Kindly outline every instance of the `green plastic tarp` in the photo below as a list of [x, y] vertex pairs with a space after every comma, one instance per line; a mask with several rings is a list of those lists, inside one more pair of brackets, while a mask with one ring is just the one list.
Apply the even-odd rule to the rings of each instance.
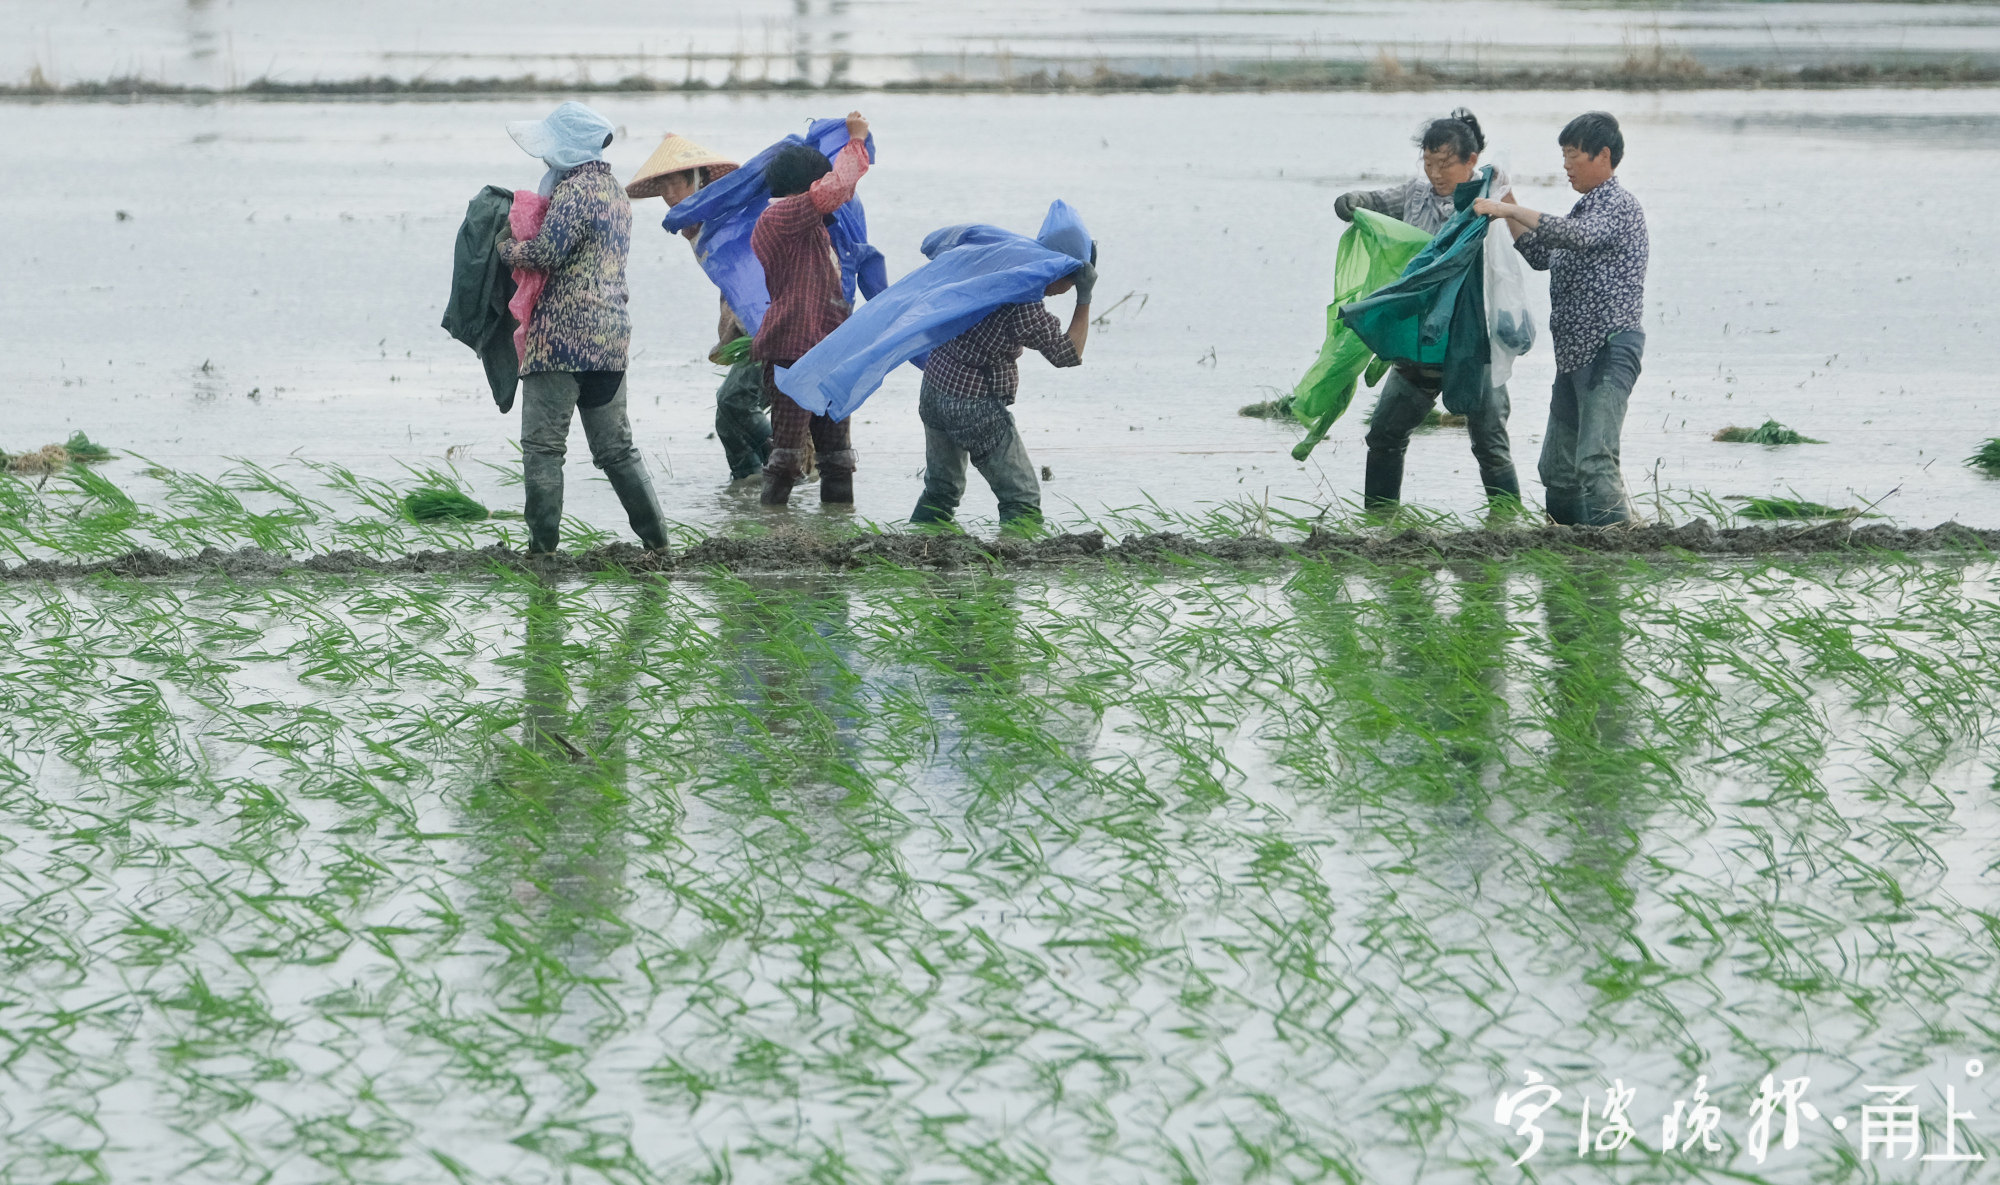
[[[1355, 209], [1353, 221], [1339, 241], [1336, 254], [1335, 297], [1327, 310], [1327, 333], [1318, 358], [1296, 386], [1291, 401], [1291, 412], [1311, 430], [1293, 451], [1294, 458], [1303, 461], [1352, 401], [1358, 380], [1375, 357], [1369, 347], [1338, 315], [1344, 305], [1362, 298], [1398, 278], [1429, 241], [1431, 234], [1399, 220], [1365, 209]], [[1380, 379], [1379, 367], [1369, 375], [1369, 385]]]
[[1485, 396], [1485, 369], [1490, 359], [1490, 339], [1486, 321], [1484, 286], [1484, 256], [1489, 219], [1472, 211], [1472, 201], [1487, 196], [1495, 170], [1488, 166], [1454, 192], [1455, 213], [1409, 263], [1400, 279], [1342, 307], [1337, 315], [1380, 359], [1389, 364], [1441, 368], [1444, 405], [1448, 411], [1464, 415], [1476, 410]]

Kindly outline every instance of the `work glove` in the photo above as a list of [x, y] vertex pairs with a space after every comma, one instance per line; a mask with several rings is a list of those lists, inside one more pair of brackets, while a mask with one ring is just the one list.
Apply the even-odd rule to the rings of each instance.
[[1087, 305], [1091, 303], [1092, 294], [1097, 277], [1096, 269], [1089, 263], [1083, 263], [1071, 275], [1078, 304]]

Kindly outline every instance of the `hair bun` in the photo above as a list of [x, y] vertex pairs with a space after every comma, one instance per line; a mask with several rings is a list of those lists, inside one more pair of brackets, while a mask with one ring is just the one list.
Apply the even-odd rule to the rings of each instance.
[[1483, 151], [1487, 145], [1481, 126], [1472, 112], [1467, 107], [1459, 107], [1451, 112], [1450, 118], [1457, 120], [1467, 125], [1471, 130], [1478, 151]]

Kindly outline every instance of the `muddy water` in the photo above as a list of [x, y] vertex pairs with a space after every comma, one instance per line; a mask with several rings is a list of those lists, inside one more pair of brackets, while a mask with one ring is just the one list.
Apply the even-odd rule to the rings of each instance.
[[436, 79], [495, 76], [609, 80], [639, 74], [657, 78], [877, 83], [947, 76], [994, 80], [1041, 69], [1185, 75], [1215, 70], [1280, 72], [1297, 62], [1372, 63], [1383, 59], [1455, 67], [1597, 68], [1658, 51], [1717, 67], [1851, 63], [2000, 62], [2000, 22], [1987, 4], [1786, 3], [1580, 4], [1524, 0], [1379, 4], [1356, 0], [1274, 5], [1253, 0], [1102, 0], [1082, 6], [1051, 0], [979, 0], [915, 5], [888, 0], [733, 0], [705, 3], [611, 0], [567, 9], [527, 0], [490, 0], [473, 22], [445, 0], [356, 0], [338, 5], [307, 5], [284, 0], [190, 0], [172, 5], [130, 0], [26, 0], [10, 5], [14, 35], [0, 52], [0, 79], [12, 81], [35, 69], [58, 82], [133, 74], [176, 84], [232, 87], [262, 76], [285, 82], [381, 76]]
[[[12, 362], [0, 448], [34, 447], [77, 430], [171, 466], [218, 472], [232, 455], [277, 465], [294, 456], [332, 460], [384, 478], [450, 457], [493, 504], [510, 504], [515, 420], [495, 414], [471, 354], [438, 330], [458, 215], [480, 183], [532, 184], [539, 170], [507, 142], [499, 124], [546, 108], [534, 102], [37, 104], [13, 106], [17, 169], [0, 199], [15, 271], [0, 295]], [[1867, 506], [1903, 524], [2000, 523], [2000, 487], [1959, 464], [1980, 438], [2000, 432], [1998, 278], [1987, 262], [2000, 218], [1982, 198], [2000, 173], [2000, 93], [1852, 91], [1653, 95], [1483, 94], [1475, 102], [1528, 205], [1567, 209], [1552, 138], [1563, 120], [1586, 106], [1610, 105], [1629, 129], [1624, 181], [1646, 203], [1652, 230], [1648, 357], [1624, 440], [1628, 479], [1639, 497], [1791, 493], [1835, 506]], [[1410, 131], [1460, 95], [867, 97], [883, 149], [863, 188], [875, 237], [899, 275], [930, 228], [971, 218], [1031, 229], [1051, 197], [1075, 203], [1102, 243], [1101, 325], [1082, 369], [1056, 372], [1029, 358], [1018, 413], [1053, 513], [1069, 519], [1153, 500], [1180, 512], [1243, 497], [1309, 505], [1356, 495], [1364, 401], [1304, 466], [1290, 461], [1291, 428], [1237, 417], [1236, 407], [1289, 388], [1315, 354], [1330, 293], [1338, 192], [1411, 174]], [[752, 496], [730, 491], [712, 428], [714, 295], [651, 202], [640, 208], [632, 267], [634, 423], [670, 516], [712, 527], [757, 515]], [[595, 102], [626, 130], [611, 158], [627, 174], [669, 128], [744, 154], [845, 99], [604, 96]], [[859, 514], [883, 522], [906, 516], [918, 493], [922, 457], [914, 372], [904, 369], [857, 416]], [[1463, 433], [1443, 429], [1413, 443], [1406, 497], [1443, 511], [1472, 512], [1479, 490]], [[1519, 366], [1513, 388], [1515, 447], [1530, 494], [1553, 362], [1544, 345]], [[1772, 418], [1828, 443], [1783, 449], [1711, 443], [1715, 429]], [[622, 522], [606, 484], [578, 462], [569, 509], [604, 527]], [[104, 471], [144, 500], [150, 482], [126, 460]], [[965, 512], [990, 521], [992, 498], [975, 480]], [[819, 514], [808, 489], [795, 515]]]

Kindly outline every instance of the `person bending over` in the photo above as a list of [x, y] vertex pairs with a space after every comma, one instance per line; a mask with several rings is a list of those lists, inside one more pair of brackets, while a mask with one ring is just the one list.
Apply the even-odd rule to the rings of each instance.
[[1640, 371], [1645, 339], [1642, 324], [1644, 285], [1649, 256], [1648, 232], [1641, 204], [1614, 176], [1626, 148], [1617, 119], [1605, 112], [1590, 112], [1572, 119], [1557, 136], [1570, 186], [1581, 195], [1567, 216], [1548, 215], [1507, 201], [1478, 200], [1475, 212], [1508, 220], [1516, 248], [1532, 268], [1550, 271], [1550, 327], [1558, 366], [1539, 466], [1550, 518], [1560, 524], [1608, 526], [1630, 521], [1634, 516], [1620, 470], [1620, 437], [1631, 393]]
[[[1370, 209], [1434, 233], [1454, 214], [1453, 195], [1457, 186], [1473, 178], [1486, 141], [1479, 123], [1469, 109], [1459, 108], [1448, 117], [1431, 121], [1418, 136], [1425, 176], [1389, 189], [1350, 192], [1335, 199], [1335, 216], [1351, 222], [1355, 208]], [[1399, 504], [1405, 458], [1411, 434], [1423, 422], [1441, 394], [1442, 367], [1396, 366], [1383, 386], [1369, 421], [1363, 503], [1368, 510], [1387, 511]], [[1484, 397], [1466, 418], [1472, 447], [1487, 498], [1497, 506], [1518, 505], [1519, 489], [1507, 428], [1511, 403], [1505, 386], [1487, 383]], [[1505, 178], [1496, 173], [1492, 191], [1507, 193]]]
[[965, 332], [934, 349], [925, 365], [918, 409], [926, 435], [925, 487], [909, 520], [914, 524], [951, 522], [965, 490], [967, 460], [980, 471], [995, 495], [1002, 529], [1031, 527], [1041, 522], [1040, 485], [1010, 409], [1019, 387], [1018, 361], [1025, 347], [1038, 350], [1054, 367], [1080, 366], [1089, 327], [1091, 297], [1096, 279], [1094, 246], [1076, 231], [1072, 238], [1044, 244], [1080, 260], [1072, 273], [1047, 285], [1044, 296], [1055, 296], [1074, 289], [1077, 299], [1067, 332], [1039, 301], [1001, 306]]

